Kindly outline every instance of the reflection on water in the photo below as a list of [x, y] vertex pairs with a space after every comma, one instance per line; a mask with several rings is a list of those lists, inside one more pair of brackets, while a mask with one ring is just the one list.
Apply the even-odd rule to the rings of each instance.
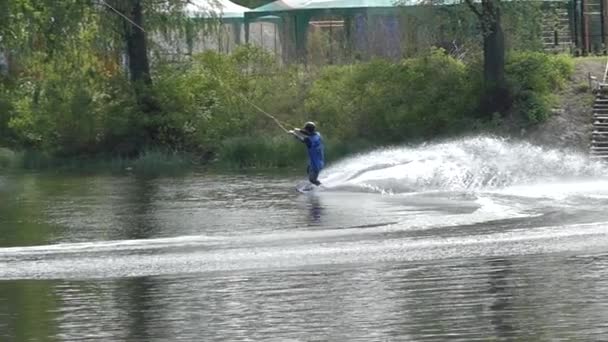
[[322, 205], [320, 196], [316, 194], [310, 194], [309, 196], [305, 196], [308, 205], [309, 211], [309, 223], [312, 225], [320, 225], [322, 222], [322, 217], [324, 209]]
[[488, 261], [489, 266], [492, 270], [489, 274], [489, 294], [494, 297], [494, 301], [490, 307], [490, 309], [494, 314], [491, 321], [495, 329], [496, 336], [503, 338], [514, 338], [516, 330], [512, 322], [515, 317], [512, 317], [512, 309], [513, 305], [512, 301], [516, 294], [511, 291], [516, 287], [512, 282], [513, 271], [511, 271], [512, 263], [505, 259], [497, 258]]
[[[69, 282], [58, 281], [44, 284], [19, 282], [0, 282], [0, 302], [12, 304], [0, 311], [0, 323], [4, 328], [0, 333], [1, 340], [76, 341], [91, 339], [113, 341], [148, 341], [152, 340], [215, 341], [276, 340], [317, 341], [365, 341], [444, 340], [449, 337], [465, 340], [601, 340], [608, 331], [606, 305], [589, 305], [608, 301], [606, 278], [598, 279], [591, 288], [580, 289], [580, 280], [568, 277], [568, 273], [583, 265], [574, 262], [564, 268], [564, 256], [552, 256], [548, 258], [517, 259], [510, 262], [501, 259], [451, 261], [433, 264], [364, 265], [313, 269], [160, 277], [151, 277]], [[551, 273], [561, 285], [557, 292], [545, 283]]]
[[57, 327], [53, 322], [55, 318], [55, 313], [61, 304], [54, 292], [54, 284], [46, 281], [22, 281], [18, 282], [12, 282], [0, 283], [0, 340], [5, 341], [44, 341], [53, 340], [57, 335]]
[[[426, 341], [601, 340], [608, 336], [608, 248], [605, 226], [608, 214], [601, 211], [608, 203], [605, 198], [590, 197], [524, 198], [502, 193], [430, 193], [395, 196], [338, 191], [301, 195], [292, 190], [297, 180], [266, 177], [191, 176], [180, 179], [141, 179], [122, 177], [67, 177], [28, 175], [9, 178], [10, 190], [0, 190], [0, 275], [0, 327], [0, 341]], [[70, 276], [49, 276], [48, 270]], [[19, 246], [41, 245], [38, 249]]]
[[121, 198], [122, 205], [119, 203], [116, 207], [130, 207], [129, 213], [131, 219], [125, 221], [124, 231], [112, 238], [114, 239], [143, 239], [155, 236], [161, 229], [158, 225], [158, 223], [154, 216], [155, 207], [154, 200], [158, 193], [160, 187], [155, 182], [148, 179], [142, 179], [136, 178], [133, 181], [129, 191], [125, 193], [125, 197]]

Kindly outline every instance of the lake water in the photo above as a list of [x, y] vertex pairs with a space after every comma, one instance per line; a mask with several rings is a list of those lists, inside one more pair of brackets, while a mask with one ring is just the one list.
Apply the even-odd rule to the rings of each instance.
[[608, 172], [605, 166], [579, 155], [489, 138], [471, 138], [417, 147], [388, 149], [358, 156], [331, 165], [321, 176], [325, 189], [304, 195], [293, 190], [302, 177], [267, 175], [221, 175], [193, 174], [177, 178], [144, 179], [133, 176], [82, 176], [27, 173], [0, 176], [0, 341], [438, 341], [451, 340], [474, 341], [595, 341], [608, 339], [608, 202]]

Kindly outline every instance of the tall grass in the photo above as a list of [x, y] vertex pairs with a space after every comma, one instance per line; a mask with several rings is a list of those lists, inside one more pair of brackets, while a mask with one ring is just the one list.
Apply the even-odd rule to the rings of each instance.
[[[220, 147], [215, 165], [216, 168], [225, 169], [248, 169], [252, 168], [261, 169], [290, 168], [300, 167], [307, 163], [307, 155], [305, 145], [293, 138], [289, 137], [242, 137], [226, 140]], [[335, 142], [331, 140], [325, 140], [325, 151], [326, 163], [330, 163], [346, 156], [373, 147], [369, 142], [361, 141]]]
[[[88, 173], [132, 174], [149, 177], [162, 176], [174, 176], [184, 174], [204, 165], [193, 161], [198, 160], [194, 155], [160, 150], [147, 150], [135, 158], [114, 157], [108, 156], [84, 157], [70, 157], [66, 158], [56, 157], [37, 151], [26, 151], [14, 152], [7, 149], [0, 148], [0, 170], [22, 170]], [[245, 137], [229, 139], [224, 141], [215, 157], [215, 161], [208, 166], [217, 171], [227, 171], [256, 169], [260, 170], [283, 169], [296, 169], [303, 168], [307, 163], [307, 155], [305, 145], [290, 137]], [[325, 146], [326, 163], [330, 163], [351, 154], [357, 153], [373, 147], [371, 143], [362, 140], [341, 142], [326, 139]]]
[[19, 164], [19, 156], [14, 152], [8, 149], [4, 148], [0, 148], [0, 169], [5, 169], [12, 168]]
[[287, 137], [240, 137], [225, 140], [220, 147], [217, 156], [215, 166], [221, 168], [235, 169], [258, 168], [262, 169], [271, 168], [282, 168], [297, 165], [297, 161], [303, 160], [306, 156], [305, 149], [294, 139]]
[[195, 159], [190, 155], [159, 150], [149, 150], [142, 153], [137, 158], [130, 158], [101, 155], [93, 157], [56, 157], [37, 151], [31, 150], [16, 152], [0, 148], [0, 169], [73, 172], [84, 173], [100, 173], [123, 174], [131, 173], [141, 176], [169, 176], [182, 174], [194, 170], [195, 164], [191, 161]]
[[194, 165], [191, 160], [192, 160], [191, 156], [184, 154], [155, 150], [151, 150], [143, 153], [136, 159], [132, 163], [132, 169], [136, 174], [144, 176], [178, 175], [192, 170]]

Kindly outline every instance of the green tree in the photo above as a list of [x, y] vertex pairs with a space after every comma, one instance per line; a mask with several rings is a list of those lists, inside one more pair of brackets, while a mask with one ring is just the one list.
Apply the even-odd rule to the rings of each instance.
[[[153, 90], [148, 34], [169, 25], [176, 27], [186, 22], [183, 10], [188, 0], [0, 0], [0, 50], [12, 56], [14, 73], [1, 89], [4, 94], [11, 93], [12, 100], [6, 105], [9, 109], [0, 113], [0, 123], [19, 133], [22, 145], [45, 149], [77, 151], [87, 150], [86, 146], [98, 144], [110, 135], [103, 133], [103, 126], [112, 124], [121, 135], [129, 135], [121, 127], [130, 127], [131, 132], [139, 130], [137, 141], [138, 149], [157, 142], [163, 114]], [[128, 73], [131, 89], [124, 87], [121, 83]], [[140, 124], [135, 125], [131, 120], [132, 115], [138, 115]], [[126, 56], [127, 70], [123, 70], [122, 56]], [[136, 109], [130, 105], [129, 96], [135, 99]], [[0, 94], [0, 100], [10, 97]]]
[[122, 17], [122, 35], [125, 43], [128, 67], [131, 80], [136, 83], [143, 83], [148, 85], [152, 83], [150, 72], [150, 65], [148, 57], [148, 50], [146, 38], [146, 32], [144, 28], [144, 9], [142, 0], [109, 0], [105, 4], [116, 14]]
[[[190, 0], [100, 0], [101, 4], [105, 5], [110, 13], [115, 14], [113, 27], [118, 28], [125, 50], [130, 79], [133, 82], [136, 98], [142, 112], [149, 117], [145, 126], [146, 133], [150, 142], [156, 142], [161, 134], [159, 125], [163, 120], [157, 117], [161, 111], [160, 105], [151, 88], [152, 80], [150, 65], [147, 33], [162, 30], [179, 31], [179, 27], [191, 24], [185, 17], [183, 10]], [[218, 5], [214, 0], [209, 0], [212, 8]]]
[[487, 113], [504, 112], [509, 109], [511, 102], [505, 76], [505, 38], [501, 22], [501, 13], [500, 0], [482, 0], [479, 6], [474, 4], [473, 0], [464, 0], [469, 9], [478, 17], [483, 37], [483, 46], [484, 66], [483, 68], [485, 95], [482, 99], [482, 110]]

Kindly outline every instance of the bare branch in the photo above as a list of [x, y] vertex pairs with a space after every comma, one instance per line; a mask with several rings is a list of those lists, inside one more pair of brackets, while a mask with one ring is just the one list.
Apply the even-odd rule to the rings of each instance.
[[482, 14], [476, 6], [474, 5], [472, 0], [464, 0], [466, 4], [469, 8], [480, 20], [483, 19], [483, 15]]

